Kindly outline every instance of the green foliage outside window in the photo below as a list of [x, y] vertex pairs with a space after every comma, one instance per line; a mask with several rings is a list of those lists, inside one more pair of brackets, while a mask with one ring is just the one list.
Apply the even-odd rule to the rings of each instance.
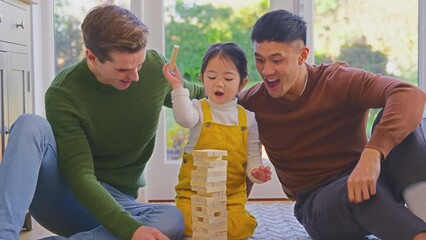
[[[343, 61], [355, 67], [361, 68], [372, 72], [396, 77], [418, 86], [418, 45], [417, 41], [418, 35], [418, 0], [357, 0], [355, 5], [353, 1], [329, 0], [323, 0], [314, 2], [315, 10], [314, 34], [315, 44], [315, 62], [319, 64], [325, 62]], [[367, 123], [367, 136], [371, 135], [372, 124], [380, 109], [371, 109]]]
[[[259, 1], [259, 4], [249, 8], [242, 8], [236, 12], [230, 7], [215, 7], [211, 4], [197, 5], [196, 4], [186, 5], [183, 0], [177, 0], [175, 4], [171, 8], [166, 10], [166, 18], [171, 20], [165, 25], [166, 39], [166, 56], [170, 56], [173, 46], [178, 44], [180, 47], [177, 64], [186, 80], [200, 84], [199, 76], [202, 58], [209, 45], [219, 42], [235, 42], [242, 46], [246, 53], [249, 63], [249, 69], [250, 85], [260, 81], [254, 62], [253, 47], [250, 37], [252, 26], [259, 17], [268, 11], [269, 7], [269, 1], [265, 0]], [[171, 110], [166, 109], [167, 141], [167, 151], [168, 159], [180, 159], [184, 147], [188, 140], [188, 129], [183, 129], [176, 124], [173, 119], [173, 114]]]
[[70, 4], [69, 0], [63, 0], [59, 1], [54, 1], [54, 24], [55, 44], [56, 60], [55, 67], [55, 71], [58, 72], [63, 68], [80, 60], [84, 55], [84, 44], [80, 27], [81, 20], [74, 15], [66, 14]]
[[193, 82], [199, 82], [199, 75], [202, 58], [209, 45], [219, 42], [235, 42], [242, 46], [246, 53], [249, 60], [249, 70], [250, 82], [256, 82], [260, 81], [254, 64], [253, 45], [250, 39], [251, 29], [255, 21], [269, 9], [269, 1], [265, 0], [259, 1], [259, 4], [249, 8], [242, 8], [236, 12], [230, 7], [215, 7], [210, 4], [198, 5], [196, 4], [186, 5], [183, 0], [177, 0], [175, 4], [171, 8], [166, 10], [166, 18], [171, 20], [165, 25], [166, 47], [167, 56], [169, 56], [174, 45], [180, 45], [178, 61], [178, 66], [182, 72], [183, 77], [187, 80]]

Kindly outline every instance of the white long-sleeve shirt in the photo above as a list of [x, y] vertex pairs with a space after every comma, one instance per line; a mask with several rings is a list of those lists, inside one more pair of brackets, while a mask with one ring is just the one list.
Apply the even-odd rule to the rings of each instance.
[[[171, 92], [174, 116], [177, 123], [182, 127], [190, 129], [189, 134], [188, 145], [184, 146], [184, 151], [189, 154], [191, 153], [199, 138], [203, 121], [203, 115], [200, 103], [199, 101], [195, 99], [191, 101], [189, 97], [189, 91], [185, 88], [180, 88], [174, 90]], [[248, 143], [247, 150], [248, 156], [247, 163], [245, 167], [247, 175], [252, 182], [257, 183], [264, 183], [250, 175], [251, 170], [257, 168], [262, 164], [261, 151], [261, 144], [259, 140], [258, 128], [254, 113], [247, 110], [245, 110], [247, 114], [248, 136]], [[237, 97], [231, 101], [225, 104], [216, 104], [209, 100], [207, 100], [211, 109], [213, 121], [225, 125], [238, 125]]]

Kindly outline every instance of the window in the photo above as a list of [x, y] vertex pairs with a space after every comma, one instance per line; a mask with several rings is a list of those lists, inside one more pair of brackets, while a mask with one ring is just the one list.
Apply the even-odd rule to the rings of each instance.
[[[314, 42], [315, 50], [314, 55], [315, 63], [319, 63], [331, 61], [344, 61], [354, 66], [378, 73], [394, 76], [412, 83], [418, 85], [418, 19], [419, 0], [361, 0], [354, 4], [350, 1], [328, 0], [326, 1], [312, 1], [314, 11]], [[170, 56], [173, 45], [180, 45], [178, 65], [183, 71], [185, 79], [198, 83], [199, 68], [204, 51], [210, 44], [221, 41], [234, 41], [243, 46], [249, 59], [250, 79], [250, 85], [258, 81], [258, 75], [255, 69], [252, 53], [252, 45], [249, 37], [252, 25], [259, 16], [269, 10], [270, 1], [262, 0], [245, 1], [240, 4], [233, 4], [223, 0], [164, 0], [165, 12], [165, 41], [166, 56]], [[130, 0], [90, 0], [82, 2], [78, 1], [58, 0], [54, 1], [55, 48], [55, 69], [56, 73], [64, 67], [77, 61], [84, 56], [84, 45], [81, 35], [80, 26], [82, 19], [87, 11], [94, 6], [103, 3], [116, 4], [130, 9]], [[180, 127], [174, 122], [172, 111], [167, 108], [166, 113], [167, 143], [167, 159], [172, 160], [180, 159], [183, 147], [187, 143], [188, 130]], [[275, 8], [284, 8], [304, 1], [271, 1]], [[371, 110], [367, 132], [370, 132], [372, 122], [379, 110]], [[307, 6], [311, 1], [306, 1]]]
[[130, 0], [92, 0], [80, 1], [54, 0], [54, 23], [55, 29], [54, 33], [55, 49], [55, 72], [58, 73], [61, 69], [82, 59], [85, 55], [85, 50], [80, 26], [83, 19], [86, 14], [91, 8], [101, 4], [113, 4], [125, 7], [129, 9], [130, 7]]
[[[315, 62], [319, 63], [335, 61], [342, 61], [354, 66], [373, 72], [391, 76], [407, 81], [418, 86], [418, 8], [419, 0], [362, 0], [355, 2], [347, 0], [342, 1], [334, 0], [314, 2], [314, 13], [315, 17], [314, 30]], [[371, 133], [371, 126], [380, 109], [371, 109], [368, 122], [367, 135]]]
[[[173, 46], [178, 44], [180, 47], [177, 64], [182, 72], [183, 76], [186, 80], [200, 84], [198, 77], [200, 69], [202, 58], [209, 45], [218, 42], [236, 42], [244, 48], [249, 62], [249, 66], [250, 86], [260, 80], [255, 69], [252, 43], [250, 39], [251, 29], [254, 23], [258, 18], [269, 10], [269, 1], [262, 0], [244, 1], [238, 4], [233, 4], [232, 2], [219, 0], [202, 0], [197, 1], [191, 0], [183, 0], [179, 1], [169, 0], [165, 0], [165, 42], [166, 56], [170, 57]], [[167, 160], [180, 160], [182, 154], [183, 148], [186, 144], [188, 139], [188, 130], [181, 127], [174, 121], [173, 114], [171, 109], [166, 108], [167, 148]]]
[[[417, 14], [426, 12], [426, 3], [422, 0], [360, 0], [355, 2], [347, 0], [248, 0], [229, 3], [225, 0], [162, 0], [124, 0], [112, 2], [127, 7], [133, 7], [132, 11], [142, 18], [151, 28], [150, 42], [157, 46], [161, 46], [160, 42], [166, 39], [165, 56], [169, 57], [173, 45], [178, 44], [181, 48], [178, 59], [178, 66], [182, 69], [186, 69], [188, 64], [193, 63], [194, 68], [201, 63], [200, 58], [209, 44], [218, 41], [236, 41], [245, 47], [250, 64], [252, 64], [252, 44], [246, 45], [244, 41], [251, 41], [248, 37], [229, 35], [229, 26], [212, 20], [213, 27], [221, 26], [225, 31], [216, 31], [217, 35], [208, 34], [204, 32], [205, 42], [199, 45], [185, 39], [178, 38], [188, 35], [170, 28], [172, 19], [176, 25], [180, 24], [180, 30], [186, 30], [184, 21], [186, 14], [193, 14], [193, 9], [188, 9], [184, 16], [179, 16], [175, 5], [195, 4], [202, 5], [211, 4], [214, 9], [221, 7], [230, 7], [232, 11], [226, 20], [227, 24], [236, 16], [253, 14], [246, 24], [252, 26], [255, 20], [265, 12], [269, 10], [269, 6], [273, 9], [282, 8], [297, 12], [303, 10], [305, 18], [308, 22], [308, 44], [311, 49], [311, 56], [315, 55], [315, 62], [319, 64], [323, 60], [346, 60], [340, 55], [341, 49], [348, 48], [345, 53], [351, 56], [350, 45], [356, 43], [362, 43], [369, 54], [380, 56], [384, 55], [387, 61], [385, 70], [390, 74], [416, 84], [418, 80], [424, 89], [426, 85], [425, 69], [417, 66], [425, 66], [426, 56], [426, 23], [424, 15]], [[55, 24], [55, 32], [58, 37], [70, 28], [79, 30], [81, 20], [88, 9], [104, 1], [87, 0], [82, 2], [66, 0], [44, 0], [34, 7], [38, 15], [35, 21], [38, 28], [34, 50], [35, 59], [34, 64], [36, 99], [36, 111], [43, 115], [44, 103], [44, 93], [48, 86], [53, 74], [48, 63], [53, 54], [50, 53], [51, 39], [52, 34], [48, 30], [52, 15], [50, 4], [55, 3], [55, 17], [70, 18], [77, 17], [78, 21], [71, 21], [73, 25], [63, 26]], [[173, 146], [170, 142], [171, 134], [163, 132], [172, 129], [174, 122], [170, 112], [166, 115], [167, 127], [160, 121], [157, 144], [153, 157], [157, 161], [151, 161], [146, 174], [149, 181], [148, 199], [174, 199], [174, 194], [171, 190], [175, 183], [166, 184], [165, 175], [173, 176], [177, 175], [176, 167], [172, 170], [160, 160], [166, 159], [166, 149], [162, 147], [168, 138], [167, 151], [173, 150]], [[58, 69], [73, 61], [66, 58], [82, 53], [74, 46], [79, 40], [74, 39], [74, 35], [67, 40], [55, 40], [57, 47], [55, 61]], [[166, 7], [165, 15], [166, 19], [165, 24], [166, 37], [153, 31], [160, 29], [158, 16], [163, 6], [163, 2]], [[188, 54], [192, 46], [202, 49], [195, 54]], [[196, 72], [189, 72], [185, 77], [189, 80], [199, 81], [188, 76], [196, 76]], [[250, 74], [252, 84], [258, 76], [253, 69]], [[178, 162], [170, 165], [178, 165], [180, 161], [168, 161], [167, 163]], [[176, 130], [178, 138], [181, 138], [182, 132]], [[162, 197], [153, 195], [161, 190]], [[179, 145], [184, 139], [178, 139], [175, 144]], [[249, 34], [251, 29], [246, 29], [244, 34]], [[419, 41], [414, 35], [418, 35], [423, 40]], [[58, 3], [67, 8], [58, 8]], [[416, 67], [421, 74], [417, 77]], [[158, 51], [163, 52], [162, 48], [157, 47]], [[364, 67], [356, 63], [352, 63], [360, 67]], [[162, 166], [154, 165], [161, 162]], [[262, 198], [269, 195], [261, 194]], [[365, 63], [364, 59], [358, 63]], [[362, 14], [367, 11], [371, 14]], [[394, 46], [392, 41], [397, 41]], [[262, 189], [268, 188], [267, 184]], [[76, 48], [71, 50], [66, 48]]]

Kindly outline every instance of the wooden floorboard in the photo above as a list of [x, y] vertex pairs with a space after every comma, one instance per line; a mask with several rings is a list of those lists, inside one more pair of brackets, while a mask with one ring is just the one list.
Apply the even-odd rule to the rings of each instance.
[[33, 219], [32, 220], [32, 230], [28, 231], [23, 230], [20, 234], [20, 240], [33, 240], [55, 235], [55, 234], [52, 233], [45, 229]]
[[[33, 240], [55, 235], [55, 234], [52, 233], [45, 229], [33, 219], [32, 220], [32, 230], [28, 231], [22, 231], [20, 234], [20, 240]], [[266, 203], [287, 202], [292, 202], [288, 200], [284, 200], [270, 199], [260, 200], [256, 199], [257, 200], [249, 200], [249, 203]], [[154, 202], [149, 202], [152, 203], [173, 203], [173, 201], [156, 201]]]

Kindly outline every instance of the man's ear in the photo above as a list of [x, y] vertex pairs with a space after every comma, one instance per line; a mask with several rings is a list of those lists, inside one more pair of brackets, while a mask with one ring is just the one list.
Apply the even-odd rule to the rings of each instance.
[[305, 46], [301, 49], [301, 51], [300, 52], [298, 61], [299, 65], [304, 64], [304, 63], [307, 59], [309, 54], [309, 48]]
[[86, 57], [89, 62], [93, 63], [96, 59], [97, 58], [96, 56], [91, 50], [87, 49], [86, 52]]
[[239, 87], [239, 91], [242, 91], [248, 82], [249, 80], [249, 78], [248, 77], [244, 78], [241, 82]]

